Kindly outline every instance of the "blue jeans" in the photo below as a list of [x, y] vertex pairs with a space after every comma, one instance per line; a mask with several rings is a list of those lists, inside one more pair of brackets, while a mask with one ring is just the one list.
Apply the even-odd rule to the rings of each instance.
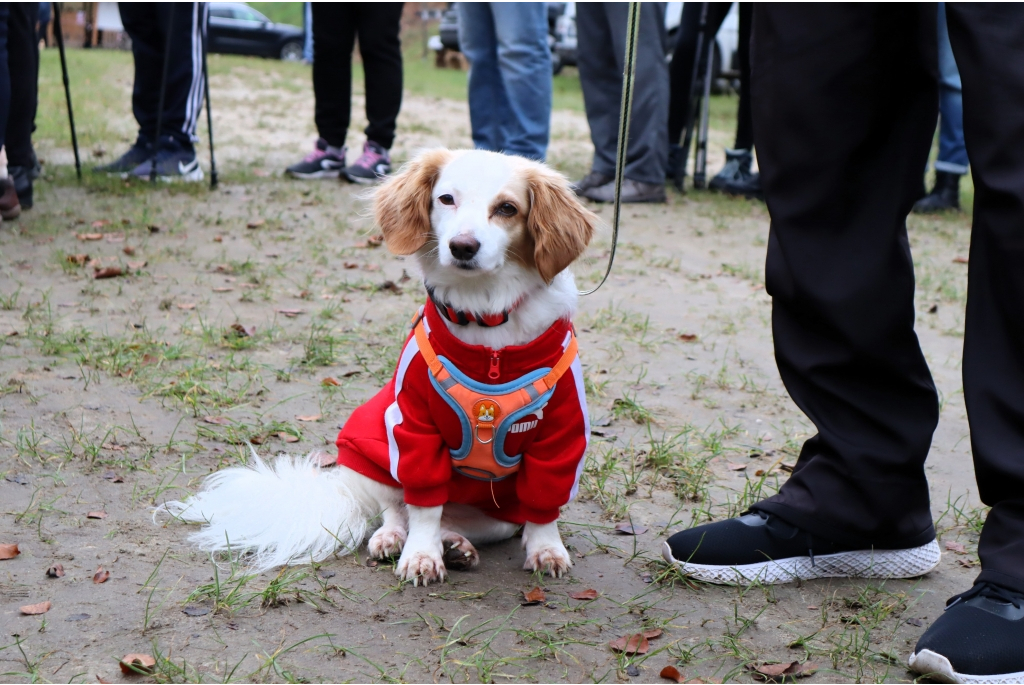
[[552, 68], [548, 36], [547, 10], [545, 3], [513, 3], [459, 2], [456, 6], [458, 11], [460, 48], [470, 63], [468, 94], [473, 143], [477, 149], [503, 152], [543, 161], [548, 147], [552, 104]]
[[966, 174], [970, 168], [964, 139], [962, 94], [961, 81], [948, 36], [944, 3], [938, 3], [938, 56], [940, 96], [939, 105], [940, 115], [939, 138], [939, 151], [935, 166], [936, 171], [959, 175]]

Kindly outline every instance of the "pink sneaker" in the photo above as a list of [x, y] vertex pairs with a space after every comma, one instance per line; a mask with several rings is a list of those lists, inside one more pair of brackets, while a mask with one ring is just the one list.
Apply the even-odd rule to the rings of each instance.
[[373, 184], [391, 172], [391, 164], [388, 151], [378, 144], [372, 141], [368, 141], [364, 144], [363, 153], [355, 163], [344, 168], [342, 172], [349, 181], [362, 184]]
[[340, 154], [329, 151], [327, 141], [322, 138], [318, 138], [315, 149], [300, 162], [287, 168], [286, 173], [293, 177], [303, 179], [338, 178], [345, 166], [346, 148], [342, 148]]

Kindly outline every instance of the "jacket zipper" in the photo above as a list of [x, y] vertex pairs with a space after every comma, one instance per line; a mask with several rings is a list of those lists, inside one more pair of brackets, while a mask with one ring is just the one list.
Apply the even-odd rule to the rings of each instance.
[[489, 365], [488, 378], [492, 380], [496, 380], [500, 378], [500, 352], [497, 350], [492, 350]]

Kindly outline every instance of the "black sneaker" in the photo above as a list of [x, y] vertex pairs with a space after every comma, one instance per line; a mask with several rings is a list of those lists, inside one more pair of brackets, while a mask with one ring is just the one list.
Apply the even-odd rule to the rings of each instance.
[[968, 591], [948, 600], [945, 613], [922, 635], [909, 659], [909, 668], [934, 680], [947, 683], [1024, 683], [1024, 594], [981, 581]]
[[[187, 149], [175, 140], [169, 140], [162, 143], [155, 157], [156, 177], [162, 181], [173, 181], [196, 182], [200, 181], [204, 178], [204, 174], [196, 156], [194, 149]], [[135, 177], [148, 180], [153, 172], [154, 159], [149, 159], [136, 166], [132, 173]]]
[[344, 168], [343, 174], [350, 182], [365, 184], [375, 183], [391, 172], [390, 157], [388, 151], [382, 146], [372, 141], [367, 141], [364, 145], [363, 152], [357, 161], [351, 165]]
[[884, 550], [854, 548], [820, 538], [787, 523], [774, 515], [758, 511], [744, 513], [738, 518], [698, 526], [672, 535], [663, 545], [663, 556], [669, 562], [678, 565], [684, 574], [705, 582], [732, 585], [744, 585], [756, 581], [771, 584], [830, 577], [886, 578], [905, 578], [923, 575], [938, 565], [940, 554], [938, 544], [934, 540], [920, 547]]
[[[620, 190], [620, 203], [664, 203], [666, 199], [664, 184], [649, 184], [624, 178]], [[603, 185], [590, 188], [578, 194], [583, 197], [598, 202], [610, 203], [614, 201], [615, 189], [614, 180]]]
[[286, 168], [286, 174], [298, 179], [311, 179], [338, 178], [345, 165], [346, 148], [342, 147], [339, 151], [331, 149], [325, 139], [318, 138], [313, 151], [300, 162]]
[[711, 179], [708, 184], [709, 189], [732, 195], [740, 195], [745, 197], [759, 199], [763, 198], [760, 181], [759, 174], [751, 171], [753, 156], [750, 150], [726, 150], [726, 163], [722, 170]]
[[31, 167], [17, 166], [8, 166], [8, 172], [9, 176], [13, 182], [18, 199], [22, 209], [26, 210], [32, 208], [33, 204], [33, 179], [37, 176], [33, 176]]
[[93, 168], [93, 172], [116, 174], [126, 174], [131, 172], [139, 165], [152, 157], [153, 151], [151, 142], [140, 135], [130, 149], [120, 157], [107, 165], [98, 166]]
[[936, 213], [951, 210], [960, 211], [959, 196], [960, 175], [945, 172], [937, 171], [936, 175], [935, 184], [931, 192], [916, 202], [911, 210], [915, 213]]

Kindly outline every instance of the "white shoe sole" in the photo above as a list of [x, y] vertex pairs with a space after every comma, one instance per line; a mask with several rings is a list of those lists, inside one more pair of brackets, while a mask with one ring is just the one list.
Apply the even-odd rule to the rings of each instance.
[[286, 170], [286, 174], [294, 178], [304, 180], [329, 179], [338, 179], [341, 174], [341, 170], [326, 170], [308, 173], [295, 172]]
[[911, 670], [926, 676], [931, 680], [946, 683], [990, 683], [999, 684], [1020, 683], [1024, 682], [1024, 672], [1005, 674], [977, 675], [962, 674], [955, 671], [947, 658], [926, 648], [919, 653], [913, 653], [909, 658], [908, 664]]
[[796, 557], [735, 566], [708, 565], [689, 563], [675, 559], [667, 542], [663, 543], [663, 556], [669, 562], [678, 566], [683, 574], [704, 582], [729, 585], [744, 585], [756, 582], [767, 584], [775, 584], [822, 578], [842, 577], [859, 578], [907, 578], [921, 576], [933, 569], [939, 562], [941, 554], [938, 544], [934, 541], [916, 548], [900, 550], [862, 550], [815, 556], [813, 562], [810, 557]]

